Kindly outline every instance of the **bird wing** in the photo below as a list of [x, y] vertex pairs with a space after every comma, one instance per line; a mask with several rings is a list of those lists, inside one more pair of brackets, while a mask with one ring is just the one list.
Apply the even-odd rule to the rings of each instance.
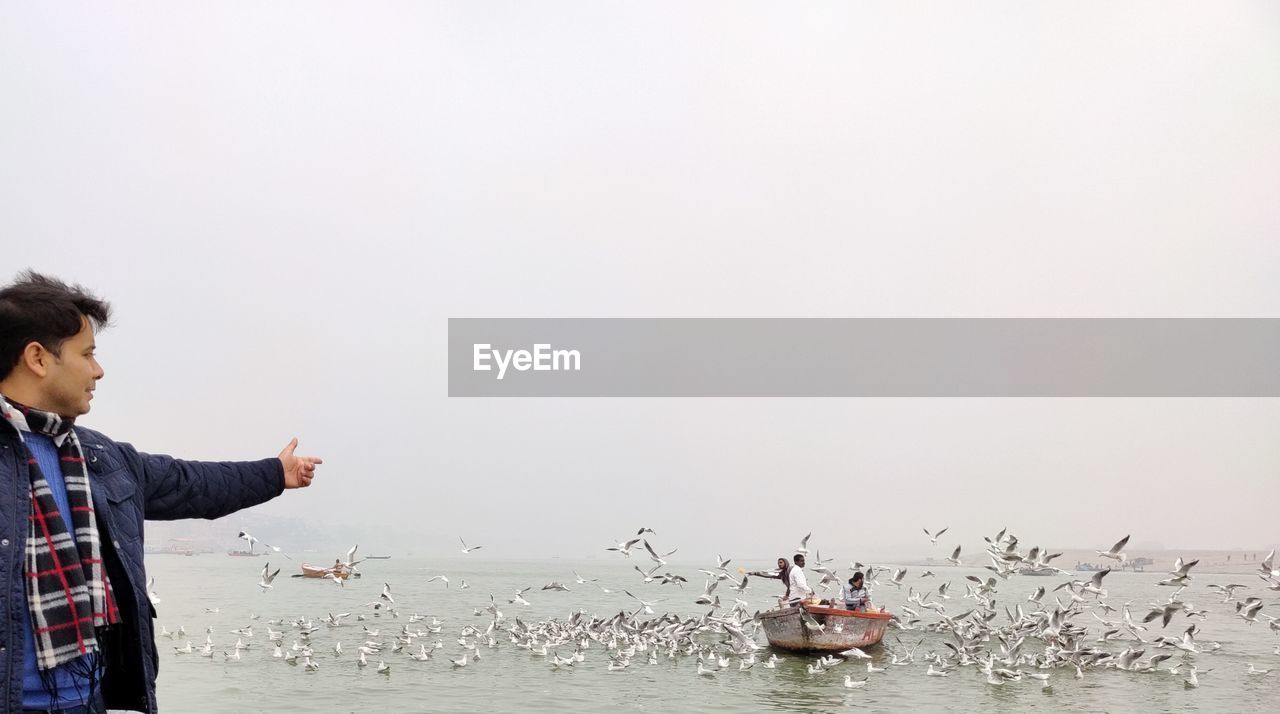
[[1126, 536], [1113, 545], [1109, 552], [1113, 554], [1118, 554], [1126, 545], [1130, 538], [1130, 535], [1126, 535]]

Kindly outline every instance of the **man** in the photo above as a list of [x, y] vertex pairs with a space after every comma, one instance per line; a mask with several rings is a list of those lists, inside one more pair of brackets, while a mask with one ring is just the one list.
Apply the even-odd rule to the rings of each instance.
[[[158, 663], [144, 568], [142, 529], [143, 519], [217, 518], [274, 498], [285, 489], [309, 486], [320, 458], [295, 455], [296, 438], [277, 457], [250, 462], [196, 462], [146, 454], [74, 423], [89, 410], [96, 384], [105, 375], [95, 356], [95, 331], [109, 323], [110, 306], [82, 289], [29, 271], [0, 291], [0, 503], [0, 592], [5, 593], [0, 628], [0, 665], [8, 682], [0, 712], [32, 710], [90, 714], [110, 708], [156, 712], [155, 682]], [[156, 419], [173, 419], [172, 414], [157, 414]]]
[[808, 586], [806, 577], [803, 570], [806, 562], [804, 554], [796, 554], [793, 559], [794, 565], [788, 572], [788, 604], [792, 606], [799, 605], [801, 601], [813, 597], [814, 591]]
[[869, 596], [864, 584], [864, 574], [860, 571], [856, 571], [841, 591], [840, 598], [844, 608], [853, 611], [865, 611], [869, 602]]

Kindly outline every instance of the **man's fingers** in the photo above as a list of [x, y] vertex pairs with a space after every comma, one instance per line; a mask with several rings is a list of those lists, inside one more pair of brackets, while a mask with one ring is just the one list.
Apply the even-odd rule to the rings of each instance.
[[288, 455], [292, 455], [298, 444], [297, 436], [291, 439], [288, 445], [284, 448], [280, 454], [282, 458]]

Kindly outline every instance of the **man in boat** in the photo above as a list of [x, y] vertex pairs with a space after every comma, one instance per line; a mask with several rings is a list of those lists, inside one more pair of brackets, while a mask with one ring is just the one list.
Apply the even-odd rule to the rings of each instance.
[[752, 571], [747, 573], [748, 575], [765, 578], [781, 580], [785, 587], [785, 591], [781, 599], [785, 601], [789, 599], [790, 589], [790, 583], [788, 575], [789, 567], [788, 561], [781, 557], [777, 559], [777, 569], [773, 571]]
[[814, 592], [808, 585], [804, 570], [806, 561], [803, 554], [796, 554], [793, 559], [794, 566], [788, 569], [788, 583], [787, 604], [792, 607], [799, 606], [802, 601], [814, 597]]
[[864, 584], [864, 577], [862, 572], [858, 571], [851, 577], [846, 585], [841, 589], [840, 600], [845, 609], [857, 612], [865, 611], [869, 604], [869, 596]]
[[[7, 616], [0, 619], [0, 671], [5, 672], [5, 690], [0, 696], [0, 712], [75, 711], [96, 714], [113, 708], [155, 713], [158, 658], [144, 563], [143, 522], [148, 520], [213, 519], [265, 502], [289, 489], [309, 486], [320, 458], [295, 455], [296, 438], [277, 456], [255, 461], [200, 462], [147, 454], [76, 423], [89, 412], [94, 389], [105, 373], [96, 358], [95, 333], [109, 322], [110, 305], [77, 286], [28, 271], [0, 290], [0, 514], [0, 583]], [[189, 414], [187, 405], [175, 400], [156, 404], [148, 420], [166, 424]], [[158, 351], [152, 359], [169, 360], [174, 356]]]

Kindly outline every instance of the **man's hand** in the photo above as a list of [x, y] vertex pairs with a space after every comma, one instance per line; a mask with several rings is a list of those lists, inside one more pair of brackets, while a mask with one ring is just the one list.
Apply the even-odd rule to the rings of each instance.
[[319, 457], [309, 456], [296, 456], [294, 452], [298, 444], [298, 440], [295, 436], [290, 442], [278, 455], [283, 467], [286, 489], [300, 488], [309, 486], [313, 479], [316, 466], [324, 462]]

